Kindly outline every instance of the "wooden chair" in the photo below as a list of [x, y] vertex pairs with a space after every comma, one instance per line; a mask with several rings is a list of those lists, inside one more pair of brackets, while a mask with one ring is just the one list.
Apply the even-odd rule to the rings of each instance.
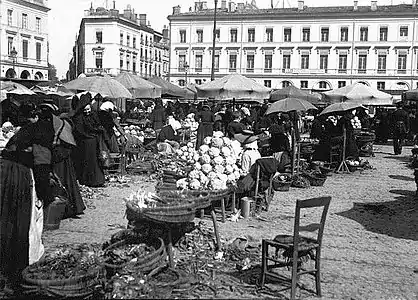
[[332, 145], [330, 148], [330, 154], [329, 158], [330, 166], [332, 169], [336, 169], [339, 165], [341, 163], [342, 155], [342, 148], [340, 144], [335, 144], [337, 145]]
[[110, 175], [119, 174], [123, 176], [126, 172], [126, 149], [124, 144], [123, 146], [122, 144], [120, 153], [111, 153], [109, 154], [111, 162], [109, 167], [106, 169], [106, 173]]
[[[276, 173], [272, 173], [269, 178], [269, 188], [268, 186], [267, 192], [265, 196], [261, 195], [259, 195], [260, 182], [261, 178], [261, 168], [259, 164], [257, 162], [256, 169], [256, 181], [255, 185], [254, 196], [256, 200], [265, 197], [265, 199], [263, 199], [263, 201], [266, 207], [265, 207], [268, 212], [269, 205], [272, 197], [273, 197], [273, 194], [272, 181], [275, 174]], [[258, 159], [263, 161], [263, 158]]]
[[[315, 198], [304, 200], [297, 200], [296, 207], [294, 229], [293, 235], [278, 235], [272, 240], [262, 239], [262, 269], [260, 279], [260, 287], [264, 286], [266, 276], [270, 276], [274, 278], [283, 279], [277, 273], [272, 271], [273, 268], [287, 267], [291, 267], [292, 271], [291, 282], [291, 295], [290, 299], [295, 299], [298, 276], [305, 274], [315, 275], [316, 289], [317, 296], [321, 296], [320, 277], [320, 261], [322, 240], [326, 218], [331, 199], [330, 195], [323, 197]], [[316, 207], [323, 207], [320, 223], [311, 224], [304, 226], [300, 226], [301, 209]], [[300, 258], [309, 254], [315, 261], [315, 268], [307, 270], [302, 267]], [[300, 231], [315, 231], [318, 230], [317, 238], [309, 238], [300, 235]], [[273, 247], [276, 251], [274, 256], [269, 255], [269, 247]], [[286, 257], [281, 259], [277, 256], [280, 250], [283, 251], [281, 256]], [[275, 262], [269, 265], [268, 261]]]

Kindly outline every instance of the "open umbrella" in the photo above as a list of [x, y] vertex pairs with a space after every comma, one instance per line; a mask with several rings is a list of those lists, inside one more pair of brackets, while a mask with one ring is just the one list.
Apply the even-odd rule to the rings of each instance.
[[65, 84], [64, 83], [64, 87], [70, 90], [79, 90], [99, 93], [103, 95], [106, 95], [111, 98], [132, 98], [132, 94], [120, 83], [114, 79], [108, 76], [94, 76], [92, 77], [83, 77], [75, 79]]
[[300, 89], [292, 85], [285, 88], [281, 89], [275, 91], [270, 94], [270, 102], [273, 102], [287, 98], [295, 98], [302, 99], [308, 101], [313, 104], [320, 104], [321, 102], [322, 97], [318, 94], [312, 94], [307, 91], [303, 90]]
[[260, 102], [264, 99], [268, 99], [269, 97], [270, 89], [258, 83], [254, 80], [246, 77], [239, 74], [230, 74], [219, 79], [197, 86], [196, 87], [199, 97], [213, 98], [217, 100], [226, 100], [235, 98], [237, 100], [243, 100], [258, 101]]
[[7, 94], [26, 95], [36, 95], [36, 93], [22, 85], [21, 84], [10, 81], [0, 81], [0, 102], [7, 99]]
[[280, 112], [301, 111], [306, 111], [310, 109], [316, 109], [314, 110], [318, 109], [309, 102], [305, 100], [297, 98], [284, 98], [286, 99], [279, 100], [270, 105], [265, 114], [268, 114]]
[[348, 102], [341, 102], [332, 104], [326, 107], [319, 115], [332, 114], [336, 114], [354, 109], [359, 108], [366, 108], [359, 103], [355, 102], [351, 102], [347, 101]]
[[372, 105], [376, 106], [393, 105], [393, 99], [392, 95], [382, 92], [378, 90], [365, 85], [361, 83], [357, 83], [355, 84], [349, 85], [341, 88], [329, 91], [323, 93], [325, 97], [325, 101], [331, 103], [346, 101], [354, 101], [363, 105]]
[[148, 79], [147, 80], [161, 87], [162, 89], [161, 93], [163, 97], [168, 97], [181, 98], [185, 95], [185, 91], [180, 87], [171, 83], [168, 81], [160, 77], [152, 77]]
[[413, 89], [415, 90], [409, 90], [404, 92], [405, 96], [405, 100], [410, 101], [418, 101], [418, 89]]
[[134, 98], [151, 98], [153, 99], [161, 97], [162, 88], [159, 86], [136, 75], [127, 72], [123, 72], [118, 75], [114, 78], [129, 90]]

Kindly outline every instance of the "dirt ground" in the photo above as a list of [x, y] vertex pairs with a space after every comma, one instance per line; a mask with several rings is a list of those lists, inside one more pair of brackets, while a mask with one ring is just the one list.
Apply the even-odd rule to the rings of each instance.
[[[258, 218], [241, 219], [237, 222], [227, 221], [219, 224], [222, 241], [226, 243], [241, 235], [261, 242], [261, 238], [271, 238], [280, 233], [291, 234], [294, 220], [295, 200], [326, 195], [331, 195], [332, 199], [324, 234], [322, 257], [322, 287], [323, 299], [348, 299], [353, 300], [368, 299], [372, 300], [383, 299], [393, 300], [418, 299], [418, 199], [414, 198], [416, 188], [411, 169], [407, 165], [412, 147], [405, 147], [401, 156], [392, 155], [393, 150], [390, 145], [376, 145], [375, 157], [367, 158], [373, 169], [347, 174], [333, 174], [328, 178], [323, 187], [312, 187], [308, 189], [291, 188], [289, 192], [276, 192], [269, 211], [261, 213]], [[61, 243], [91, 243], [108, 241], [111, 235], [126, 226], [124, 197], [139, 189], [146, 189], [152, 191], [154, 182], [146, 177], [134, 176], [131, 182], [124, 184], [109, 184], [106, 188], [95, 189], [99, 195], [96, 199], [86, 199], [88, 208], [80, 218], [63, 220], [59, 230], [45, 232], [43, 239], [47, 250]], [[298, 297], [305, 299], [317, 299], [313, 293], [303, 290], [298, 290]], [[307, 288], [314, 289], [314, 283], [312, 278], [304, 276], [301, 281]], [[302, 216], [307, 221], [313, 221], [319, 214], [308, 212]], [[289, 297], [289, 290], [277, 291], [276, 297]], [[266, 285], [271, 290], [278, 290], [272, 282]], [[210, 224], [209, 219], [204, 220]]]

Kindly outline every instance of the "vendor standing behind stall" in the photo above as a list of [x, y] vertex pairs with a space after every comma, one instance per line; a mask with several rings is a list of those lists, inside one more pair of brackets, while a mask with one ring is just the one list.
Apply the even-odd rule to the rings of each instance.
[[212, 136], [213, 134], [213, 124], [215, 120], [215, 117], [209, 106], [205, 103], [202, 107], [202, 110], [195, 115], [195, 120], [200, 123], [197, 132], [197, 136], [196, 149], [198, 149], [203, 143], [204, 138], [208, 136]]
[[402, 102], [399, 102], [396, 104], [397, 108], [392, 114], [391, 121], [392, 121], [393, 139], [394, 154], [397, 155], [402, 154], [402, 148], [404, 140], [407, 136], [409, 128], [409, 117], [407, 112], [403, 109]]
[[161, 99], [157, 99], [156, 102], [156, 104], [153, 110], [150, 115], [150, 120], [153, 125], [153, 129], [156, 130], [158, 130], [162, 128], [164, 124], [166, 118], [165, 115], [165, 110]]

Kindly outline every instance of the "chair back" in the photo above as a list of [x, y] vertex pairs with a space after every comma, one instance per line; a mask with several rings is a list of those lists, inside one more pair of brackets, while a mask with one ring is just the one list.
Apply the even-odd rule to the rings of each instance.
[[[299, 233], [302, 231], [306, 231], [313, 232], [318, 230], [318, 234], [316, 240], [320, 247], [321, 246], [325, 223], [331, 199], [331, 196], [325, 196], [303, 200], [297, 200], [296, 205], [295, 219], [294, 228], [294, 247], [296, 250], [299, 240]], [[320, 223], [312, 223], [308, 225], [302, 226], [300, 225], [300, 221], [301, 209], [310, 208], [317, 208], [319, 207], [323, 207]]]

